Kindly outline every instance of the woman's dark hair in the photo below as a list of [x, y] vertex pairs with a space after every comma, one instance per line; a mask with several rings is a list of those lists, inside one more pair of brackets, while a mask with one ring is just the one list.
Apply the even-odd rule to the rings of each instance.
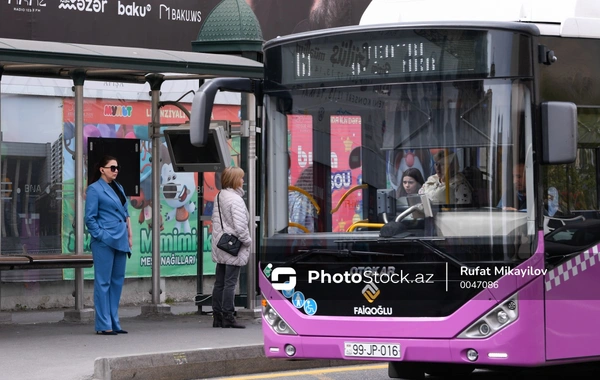
[[91, 182], [88, 185], [88, 186], [100, 179], [101, 175], [100, 171], [99, 169], [106, 166], [108, 162], [112, 160], [117, 161], [117, 165], [118, 164], [118, 160], [114, 157], [107, 155], [103, 157], [96, 164], [94, 167], [94, 171]]
[[414, 179], [421, 187], [425, 182], [420, 170], [415, 168], [410, 168], [406, 170], [405, 170], [400, 181], [399, 186], [398, 196], [405, 196], [407, 195], [403, 185], [403, 181], [404, 177], [408, 176]]

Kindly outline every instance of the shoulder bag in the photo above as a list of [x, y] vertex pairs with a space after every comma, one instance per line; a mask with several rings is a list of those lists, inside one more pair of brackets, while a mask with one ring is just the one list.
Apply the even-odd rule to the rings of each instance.
[[222, 220], [221, 209], [219, 199], [220, 191], [217, 196], [217, 200], [219, 211], [219, 216], [223, 233], [218, 242], [217, 247], [222, 250], [233, 256], [238, 256], [238, 254], [242, 244], [237, 237], [231, 234], [224, 232]]

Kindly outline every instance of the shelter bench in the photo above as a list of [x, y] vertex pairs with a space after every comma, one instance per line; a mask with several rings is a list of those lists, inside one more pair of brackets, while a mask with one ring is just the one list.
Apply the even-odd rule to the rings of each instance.
[[88, 254], [60, 255], [61, 254], [47, 255], [18, 254], [20, 255], [0, 255], [0, 270], [16, 270], [39, 269], [62, 268], [88, 268], [93, 266], [93, 259], [92, 255]]

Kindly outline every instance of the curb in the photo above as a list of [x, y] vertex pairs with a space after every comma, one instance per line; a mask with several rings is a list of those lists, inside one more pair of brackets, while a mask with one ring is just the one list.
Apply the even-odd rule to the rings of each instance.
[[372, 361], [340, 360], [290, 360], [270, 359], [265, 357], [263, 345], [211, 349], [201, 349], [189, 351], [180, 351], [116, 357], [96, 358], [94, 365], [94, 380], [162, 379], [177, 380], [192, 380], [202, 378], [208, 378], [251, 374], [278, 371], [282, 371], [373, 363]]

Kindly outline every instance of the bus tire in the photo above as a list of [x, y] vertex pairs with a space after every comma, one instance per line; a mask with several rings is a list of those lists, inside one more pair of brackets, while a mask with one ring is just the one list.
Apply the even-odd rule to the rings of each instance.
[[410, 380], [421, 380], [425, 378], [425, 374], [424, 367], [422, 363], [396, 362], [389, 362], [388, 367], [388, 375], [390, 378], [394, 378]]

